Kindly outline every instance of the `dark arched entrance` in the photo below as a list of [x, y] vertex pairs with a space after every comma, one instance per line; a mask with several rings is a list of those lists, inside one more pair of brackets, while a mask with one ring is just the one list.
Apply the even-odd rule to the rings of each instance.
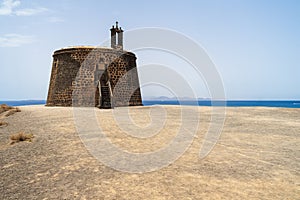
[[95, 106], [101, 108], [112, 108], [112, 93], [110, 84], [107, 71], [104, 71], [97, 83], [97, 85], [95, 93]]

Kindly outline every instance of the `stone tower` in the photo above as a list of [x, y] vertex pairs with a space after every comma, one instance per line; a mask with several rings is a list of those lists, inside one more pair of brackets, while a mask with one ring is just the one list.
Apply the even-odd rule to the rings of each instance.
[[53, 62], [47, 101], [47, 106], [84, 106], [104, 108], [112, 108], [116, 106], [142, 106], [142, 101], [136, 64], [136, 58], [135, 54], [123, 50], [123, 31], [116, 21], [116, 26], [111, 28], [111, 48], [86, 46], [78, 46], [65, 48], [55, 51], [53, 55]]

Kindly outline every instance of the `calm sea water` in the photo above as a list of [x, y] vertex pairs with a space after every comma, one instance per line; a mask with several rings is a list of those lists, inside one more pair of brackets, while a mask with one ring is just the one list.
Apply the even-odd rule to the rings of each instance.
[[42, 105], [46, 104], [46, 101], [44, 100], [19, 100], [5, 101], [1, 101], [0, 99], [0, 104], [6, 104], [10, 106], [17, 106], [32, 105]]
[[[234, 100], [224, 101], [213, 101], [213, 102], [209, 100], [191, 101], [179, 101], [181, 102], [174, 100], [146, 100], [142, 103], [147, 106], [150, 105], [184, 105], [205, 106], [223, 106], [225, 105], [231, 107], [250, 107], [254, 106], [273, 107], [296, 108], [300, 108], [300, 100], [268, 101], [260, 101], [248, 100], [238, 101]], [[0, 101], [0, 104], [6, 104], [12, 106], [34, 105], [43, 105], [47, 102], [44, 100], [21, 100], [19, 101]]]
[[156, 105], [154, 104], [163, 105], [185, 105], [206, 106], [223, 106], [225, 105], [229, 107], [262, 107], [275, 107], [294, 108], [300, 108], [300, 100], [292, 101], [293, 100], [275, 101], [268, 101], [242, 100], [243, 101], [239, 100], [217, 101], [204, 100], [196, 101], [168, 101], [162, 101], [156, 100], [158, 101], [143, 101], [144, 105]]

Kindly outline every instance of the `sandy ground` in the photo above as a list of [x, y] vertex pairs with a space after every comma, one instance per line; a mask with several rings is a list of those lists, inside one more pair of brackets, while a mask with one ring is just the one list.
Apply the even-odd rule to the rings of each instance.
[[[20, 112], [0, 120], [10, 123], [5, 127], [0, 127], [0, 174], [1, 178], [0, 187], [0, 199], [300, 199], [300, 109], [274, 108], [243, 108], [239, 107], [226, 109], [226, 119], [220, 139], [211, 153], [203, 159], [199, 159], [199, 151], [202, 146], [205, 135], [209, 127], [214, 125], [210, 120], [211, 107], [184, 107], [174, 106], [152, 107], [131, 107], [129, 113], [136, 126], [145, 130], [139, 132], [124, 118], [120, 118], [121, 114], [127, 108], [118, 108], [114, 110], [102, 110], [90, 108], [83, 108], [82, 112], [92, 112], [97, 123], [105, 135], [115, 146], [128, 152], [140, 153], [153, 152], [166, 146], [176, 135], [182, 123], [181, 117], [182, 109], [194, 115], [198, 113], [200, 117], [199, 124], [191, 145], [181, 157], [169, 165], [158, 170], [145, 173], [130, 173], [119, 171], [107, 166], [94, 157], [85, 147], [78, 133], [85, 123], [88, 131], [93, 120], [85, 117], [81, 120], [80, 113], [74, 113], [72, 108], [49, 107], [39, 106], [22, 106]], [[24, 131], [35, 136], [32, 142], [20, 142], [10, 146], [9, 136], [19, 131]], [[129, 135], [128, 133], [140, 134], [145, 138]], [[161, 164], [154, 159], [149, 163]], [[117, 159], [119, 155], [112, 155], [111, 159]], [[96, 142], [95, 136], [88, 140]], [[165, 117], [163, 123], [158, 119]], [[185, 117], [190, 121], [194, 118]], [[152, 133], [148, 130], [157, 130]]]

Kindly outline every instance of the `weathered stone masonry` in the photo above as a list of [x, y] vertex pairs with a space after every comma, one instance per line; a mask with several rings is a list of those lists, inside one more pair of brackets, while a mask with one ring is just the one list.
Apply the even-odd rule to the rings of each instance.
[[[142, 100], [140, 91], [138, 75], [136, 67], [136, 56], [132, 53], [123, 50], [123, 30], [116, 25], [116, 28], [112, 27], [111, 31], [112, 35], [112, 48], [91, 47], [85, 46], [73, 47], [61, 49], [54, 52], [52, 69], [47, 101], [47, 106], [94, 106], [102, 108], [110, 108], [116, 106], [133, 106], [142, 105]], [[116, 33], [118, 33], [118, 44], [116, 44]]]

